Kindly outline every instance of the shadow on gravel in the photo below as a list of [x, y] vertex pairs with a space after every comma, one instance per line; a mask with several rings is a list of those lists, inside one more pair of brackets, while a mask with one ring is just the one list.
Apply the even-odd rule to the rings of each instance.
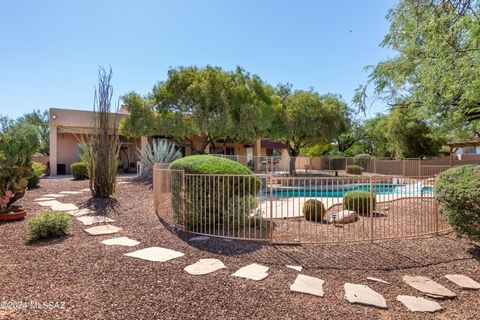
[[119, 212], [118, 207], [119, 209], [119, 201], [115, 198], [99, 198], [91, 197], [86, 201], [85, 208], [87, 208], [94, 211], [97, 215], [103, 215], [107, 216], [110, 214], [118, 214]]
[[474, 245], [472, 248], [468, 249], [468, 251], [474, 259], [480, 262], [480, 246]]
[[50, 246], [62, 243], [63, 242], [69, 238], [71, 236], [66, 235], [68, 236], [57, 237], [59, 238], [44, 239], [36, 240], [37, 241], [28, 240], [24, 243], [27, 245], [33, 247], [41, 247]]

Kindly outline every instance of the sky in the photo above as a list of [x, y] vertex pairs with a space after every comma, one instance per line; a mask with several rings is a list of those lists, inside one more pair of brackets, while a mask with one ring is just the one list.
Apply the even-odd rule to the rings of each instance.
[[[0, 114], [15, 118], [35, 109], [43, 110], [53, 107], [92, 110], [94, 91], [99, 66], [113, 67], [114, 100], [131, 91], [146, 95], [158, 81], [166, 80], [168, 68], [191, 65], [204, 66], [208, 64], [231, 70], [240, 66], [271, 84], [290, 83], [294, 89], [313, 89], [319, 92], [340, 94], [346, 102], [350, 103], [356, 87], [366, 82], [368, 74], [363, 68], [394, 56], [394, 52], [379, 46], [390, 26], [384, 17], [389, 9], [396, 3], [392, 0], [344, 1], [318, 0], [209, 0], [131, 1], [113, 0], [51, 1], [0, 0]], [[367, 112], [367, 117], [387, 110], [385, 105], [375, 104]]]

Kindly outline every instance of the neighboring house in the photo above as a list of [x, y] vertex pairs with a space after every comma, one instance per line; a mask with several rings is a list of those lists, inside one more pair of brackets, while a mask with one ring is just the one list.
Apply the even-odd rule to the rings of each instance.
[[[50, 108], [50, 175], [56, 175], [71, 174], [70, 168], [71, 164], [79, 160], [79, 144], [94, 132], [94, 112], [89, 111], [55, 108]], [[215, 149], [211, 149], [207, 146], [207, 153], [221, 154], [231, 156], [237, 156], [236, 160], [240, 161], [258, 171], [263, 164], [258, 157], [287, 155], [285, 144], [260, 139], [254, 142], [246, 144], [232, 141], [215, 143]], [[144, 137], [132, 139], [120, 135], [121, 149], [119, 163], [119, 170], [126, 172], [135, 172], [139, 161], [138, 150], [143, 148], [156, 137]], [[127, 112], [121, 111], [115, 115], [118, 122], [129, 114]], [[182, 155], [191, 155], [190, 147], [186, 146], [182, 148]], [[201, 141], [193, 136], [194, 145], [200, 148]]]

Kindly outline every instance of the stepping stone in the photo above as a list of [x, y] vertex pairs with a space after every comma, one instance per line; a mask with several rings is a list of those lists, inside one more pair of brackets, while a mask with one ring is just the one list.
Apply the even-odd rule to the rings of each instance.
[[451, 291], [443, 286], [432, 280], [426, 277], [420, 276], [404, 276], [402, 279], [405, 283], [418, 290], [435, 298], [454, 297], [457, 295]]
[[267, 271], [269, 270], [269, 267], [264, 266], [254, 263], [247, 266], [241, 268], [235, 272], [232, 276], [240, 277], [249, 279], [257, 281], [261, 280], [267, 277], [268, 275]]
[[118, 232], [122, 230], [123, 229], [112, 225], [102, 225], [100, 226], [92, 227], [84, 230], [86, 232], [93, 236], [100, 235], [113, 234]]
[[367, 277], [367, 280], [373, 281], [385, 284], [390, 284], [390, 283], [384, 280], [378, 278], [372, 277]]
[[196, 237], [189, 238], [188, 241], [191, 242], [198, 242], [205, 241], [211, 239], [207, 236], [194, 236]]
[[350, 303], [354, 303], [381, 308], [387, 308], [386, 300], [383, 296], [369, 287], [365, 285], [345, 283], [344, 287], [345, 291], [345, 297]]
[[480, 289], [480, 283], [466, 276], [457, 274], [449, 274], [444, 277], [446, 278], [457, 285], [463, 289], [467, 289], [478, 290]]
[[82, 192], [87, 192], [91, 191], [90, 188], [85, 188], [80, 190]]
[[300, 272], [302, 271], [302, 266], [296, 265], [286, 265], [286, 267], [297, 271]]
[[200, 259], [199, 261], [195, 263], [184, 268], [184, 270], [188, 273], [192, 275], [204, 275], [210, 273], [211, 273], [220, 269], [225, 268], [225, 266], [220, 260], [216, 259]]
[[438, 302], [430, 300], [420, 297], [409, 296], [403, 295], [398, 295], [397, 300], [407, 307], [410, 311], [415, 312], [434, 312], [442, 309], [442, 306]]
[[184, 254], [180, 252], [169, 249], [158, 247], [151, 247], [143, 249], [128, 253], [124, 255], [127, 256], [133, 257], [145, 260], [157, 262], [164, 262], [183, 256]]
[[77, 210], [78, 208], [77, 206], [72, 203], [61, 203], [59, 202], [52, 205], [51, 208], [54, 211], [66, 211]]
[[43, 196], [44, 197], [53, 198], [57, 198], [67, 196], [63, 194], [48, 194]]
[[45, 201], [37, 202], [37, 204], [41, 206], [50, 207], [56, 204], [60, 204], [60, 202], [56, 200], [48, 200], [50, 201]]
[[127, 182], [121, 181], [123, 182], [117, 182], [117, 185], [128, 184], [132, 183], [131, 182]]
[[104, 216], [81, 216], [76, 218], [85, 225], [92, 225], [98, 223], [105, 223], [114, 222], [115, 220], [109, 218]]
[[56, 199], [54, 198], [48, 198], [42, 197], [44, 198], [38, 198], [34, 200], [36, 202], [41, 201], [41, 202], [48, 201], [52, 201]]
[[118, 238], [113, 238], [101, 241], [104, 244], [109, 246], [114, 245], [127, 246], [129, 247], [138, 245], [140, 242], [129, 238], [127, 237], [116, 237]]
[[91, 214], [94, 213], [93, 211], [87, 208], [82, 208], [84, 209], [80, 209], [67, 211], [67, 213], [71, 215], [71, 216], [78, 217]]
[[63, 194], [73, 195], [80, 194], [83, 192], [79, 191], [62, 191], [58, 193]]
[[324, 280], [319, 279], [317, 278], [299, 274], [296, 279], [294, 283], [290, 287], [290, 291], [305, 293], [321, 297], [324, 295], [323, 286]]

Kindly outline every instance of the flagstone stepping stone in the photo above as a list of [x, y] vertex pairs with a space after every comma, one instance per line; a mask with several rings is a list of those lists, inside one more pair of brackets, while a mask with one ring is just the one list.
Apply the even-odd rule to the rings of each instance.
[[296, 265], [286, 265], [286, 267], [297, 271], [300, 272], [302, 271], [302, 266]]
[[87, 208], [84, 208], [80, 209], [67, 211], [67, 213], [75, 217], [78, 217], [91, 214], [94, 213], [93, 211]]
[[104, 244], [109, 246], [114, 245], [127, 246], [129, 247], [138, 245], [140, 242], [129, 238], [127, 237], [116, 237], [118, 238], [113, 238], [101, 241]]
[[63, 194], [46, 194], [48, 195], [43, 195], [43, 197], [53, 198], [57, 198], [67, 196]]
[[131, 184], [131, 182], [120, 181], [122, 182], [117, 182], [117, 185], [127, 184]]
[[80, 194], [83, 192], [81, 191], [62, 191], [58, 193], [62, 194], [66, 194], [73, 195]]
[[410, 311], [415, 312], [436, 312], [434, 311], [442, 310], [442, 306], [438, 302], [430, 300], [420, 297], [409, 296], [403, 295], [398, 295], [397, 300], [407, 307]]
[[218, 270], [224, 268], [226, 268], [224, 264], [219, 260], [217, 259], [210, 258], [208, 259], [201, 259], [197, 262], [184, 268], [184, 270], [188, 273], [192, 275], [204, 275]]
[[426, 277], [420, 276], [404, 276], [402, 279], [405, 283], [418, 290], [435, 298], [454, 297], [457, 295], [451, 291], [443, 286], [432, 280]]
[[269, 267], [264, 266], [255, 263], [251, 264], [241, 268], [231, 275], [233, 276], [250, 279], [252, 280], [259, 281], [265, 279], [268, 275], [267, 271], [269, 270]]
[[365, 285], [345, 283], [344, 287], [345, 291], [345, 299], [349, 301], [350, 303], [354, 303], [381, 308], [387, 308], [387, 304], [385, 298], [380, 294], [369, 287]]
[[87, 192], [91, 191], [90, 188], [85, 188], [80, 190], [82, 192]]
[[367, 280], [373, 281], [385, 284], [390, 284], [390, 283], [384, 280], [378, 278], [372, 277], [367, 277]]
[[63, 203], [59, 202], [52, 205], [51, 208], [54, 211], [66, 211], [77, 210], [78, 208], [77, 206], [72, 203]]
[[92, 225], [98, 223], [105, 223], [114, 222], [115, 220], [109, 218], [104, 216], [81, 216], [76, 218], [85, 225]]
[[480, 283], [466, 276], [457, 274], [449, 274], [444, 277], [446, 278], [457, 285], [463, 289], [467, 289], [478, 290], [480, 289]]
[[165, 248], [159, 247], [151, 247], [143, 249], [128, 253], [124, 255], [127, 256], [133, 257], [145, 260], [157, 262], [165, 262], [182, 256], [185, 254], [180, 252]]
[[38, 198], [34, 199], [35, 202], [42, 201], [40, 202], [48, 201], [52, 201], [56, 199], [54, 198], [49, 198], [43, 197], [42, 198]]
[[322, 298], [324, 294], [323, 287], [324, 280], [319, 279], [317, 278], [299, 274], [296, 279], [294, 283], [290, 287], [290, 291], [305, 293], [318, 296]]
[[60, 202], [56, 200], [48, 200], [50, 201], [45, 201], [37, 202], [37, 204], [41, 206], [50, 207], [56, 204], [60, 204]]
[[112, 225], [102, 225], [100, 226], [92, 227], [84, 230], [86, 232], [93, 236], [100, 235], [104, 235], [117, 233], [123, 229]]
[[211, 239], [207, 236], [194, 236], [196, 237], [189, 238], [188, 241], [191, 242], [198, 242], [205, 241]]

